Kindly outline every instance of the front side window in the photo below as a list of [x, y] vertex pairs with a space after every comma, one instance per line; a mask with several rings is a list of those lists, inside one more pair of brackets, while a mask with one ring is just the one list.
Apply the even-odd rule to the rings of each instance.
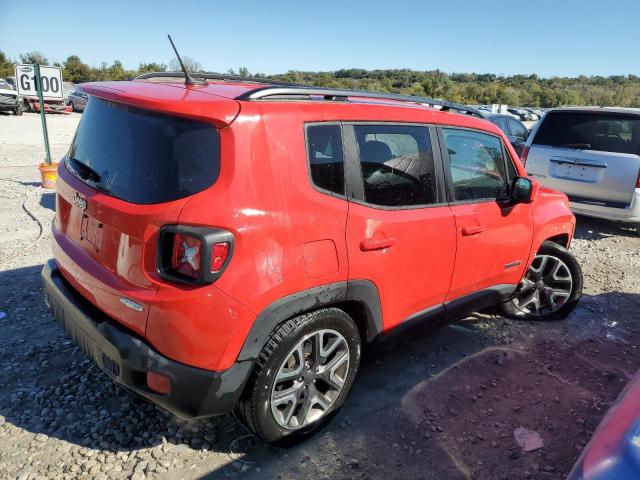
[[457, 201], [482, 200], [489, 200], [503, 198], [508, 195], [508, 181], [503, 154], [504, 150], [500, 139], [495, 136], [468, 130], [444, 128], [443, 133], [445, 142], [448, 153], [455, 199]]
[[331, 192], [342, 195], [345, 193], [344, 182], [344, 169], [342, 145], [341, 129], [340, 125], [332, 124], [326, 125], [311, 125], [307, 127], [307, 151], [312, 183], [319, 188]]
[[355, 125], [354, 130], [356, 138], [363, 181], [365, 202], [375, 205], [400, 207], [432, 204], [437, 203], [436, 174], [432, 148], [428, 127], [403, 125]]

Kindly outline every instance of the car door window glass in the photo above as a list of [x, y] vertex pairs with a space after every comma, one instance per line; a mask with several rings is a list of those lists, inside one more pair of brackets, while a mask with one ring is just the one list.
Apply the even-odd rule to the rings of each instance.
[[355, 125], [354, 129], [357, 142], [364, 189], [364, 200], [368, 203], [376, 205], [397, 207], [433, 204], [437, 202], [436, 175], [432, 148], [428, 127], [403, 125]]
[[499, 138], [495, 136], [468, 130], [444, 128], [443, 131], [445, 143], [448, 153], [455, 200], [460, 201], [497, 199], [506, 197], [509, 191], [508, 182], [503, 155], [503, 145]]
[[509, 136], [509, 131], [506, 120], [504, 117], [495, 117], [490, 120], [499, 127], [502, 131], [504, 133]]
[[332, 124], [326, 125], [312, 125], [307, 127], [307, 151], [311, 177], [312, 181], [318, 188], [342, 195], [344, 194], [344, 170], [341, 129], [340, 125]]
[[509, 119], [511, 134], [516, 137], [523, 138], [521, 139], [526, 139], [528, 135], [528, 131], [527, 131], [526, 127], [519, 122], [513, 119]]

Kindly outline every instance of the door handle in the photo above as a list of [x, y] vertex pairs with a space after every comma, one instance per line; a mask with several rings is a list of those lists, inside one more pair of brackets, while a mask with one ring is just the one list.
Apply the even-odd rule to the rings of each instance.
[[486, 226], [484, 225], [479, 225], [475, 226], [472, 226], [464, 227], [460, 230], [463, 236], [467, 236], [476, 235], [481, 233], [486, 230]]
[[378, 239], [368, 238], [361, 241], [360, 243], [360, 247], [362, 251], [367, 251], [378, 250], [388, 248], [395, 244], [395, 238], [386, 237], [388, 238]]

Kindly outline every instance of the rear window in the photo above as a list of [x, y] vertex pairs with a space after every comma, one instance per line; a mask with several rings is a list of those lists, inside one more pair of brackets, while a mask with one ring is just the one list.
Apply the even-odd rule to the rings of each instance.
[[579, 112], [553, 112], [548, 114], [541, 124], [533, 144], [621, 153], [634, 154], [640, 154], [640, 119], [636, 117], [603, 113]]
[[214, 126], [204, 122], [160, 114], [91, 97], [88, 103], [68, 154], [70, 170], [90, 185], [110, 195], [133, 203], [146, 204], [160, 203], [180, 199], [197, 193], [212, 185], [218, 177], [220, 165], [220, 145], [218, 132]]

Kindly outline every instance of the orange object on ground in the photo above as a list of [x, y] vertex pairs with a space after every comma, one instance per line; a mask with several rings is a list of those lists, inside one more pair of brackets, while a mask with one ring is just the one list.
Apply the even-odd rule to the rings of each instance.
[[55, 189], [56, 187], [58, 164], [57, 162], [50, 164], [42, 163], [38, 166], [41, 174], [43, 188], [48, 189]]

